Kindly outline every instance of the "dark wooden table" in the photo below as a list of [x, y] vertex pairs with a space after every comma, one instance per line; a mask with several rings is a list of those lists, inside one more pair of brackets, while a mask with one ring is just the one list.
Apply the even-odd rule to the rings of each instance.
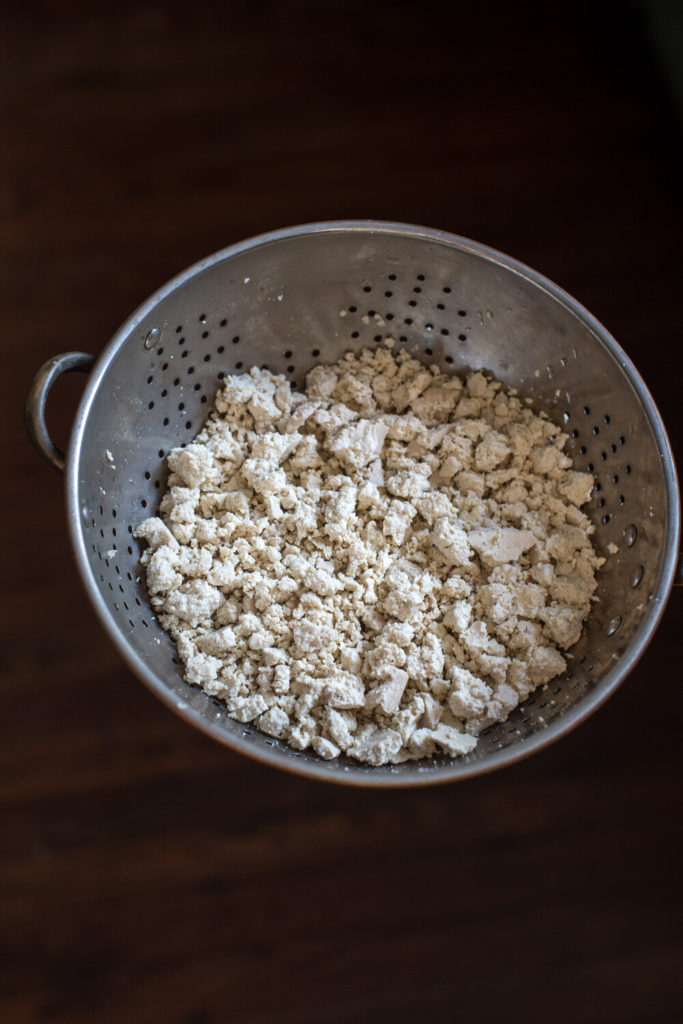
[[[76, 2], [3, 5], [0, 75], [2, 189], [3, 587], [2, 608], [0, 1021], [19, 1023], [338, 1024], [393, 1021], [672, 1022], [681, 1020], [681, 593], [674, 593], [660, 629], [642, 662], [603, 709], [570, 736], [524, 763], [466, 783], [422, 791], [360, 792], [290, 777], [223, 750], [172, 715], [126, 670], [98, 625], [80, 584], [68, 545], [61, 479], [34, 454], [25, 437], [21, 407], [33, 373], [48, 356], [67, 349], [99, 352], [120, 322], [156, 287], [197, 258], [261, 230], [327, 218], [374, 217], [439, 226], [506, 250], [564, 285], [610, 328], [646, 377], [680, 455], [683, 450], [681, 407], [681, 133], [636, 8], [622, 4], [450, 4], [390, 2]], [[65, 444], [83, 378], [62, 381], [50, 406], [50, 429]]]

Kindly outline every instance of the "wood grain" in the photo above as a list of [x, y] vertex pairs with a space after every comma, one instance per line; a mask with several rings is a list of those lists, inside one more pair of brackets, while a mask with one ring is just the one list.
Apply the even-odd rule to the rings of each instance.
[[[99, 351], [122, 320], [160, 284], [197, 258], [261, 230], [324, 218], [377, 217], [440, 226], [508, 251], [558, 281], [604, 322], [635, 361], [659, 405], [677, 451], [683, 450], [680, 405], [681, 139], [670, 103], [635, 13], [622, 4], [411, 4], [404, 2], [159, 2], [53, 3], [3, 4], [0, 111], [2, 117], [3, 539], [0, 837], [0, 1018], [5, 1024], [121, 1022], [132, 1024], [340, 1024], [382, 1021], [673, 1022], [683, 1018], [680, 911], [681, 594], [674, 593], [659, 631], [639, 666], [608, 704], [570, 736], [522, 764], [466, 783], [417, 792], [358, 792], [289, 777], [225, 751], [174, 717], [127, 671], [99, 628], [77, 577], [64, 520], [62, 479], [41, 462], [25, 438], [21, 408], [33, 374], [43, 360], [62, 350]], [[52, 434], [65, 445], [83, 378], [62, 380], [49, 404]]]

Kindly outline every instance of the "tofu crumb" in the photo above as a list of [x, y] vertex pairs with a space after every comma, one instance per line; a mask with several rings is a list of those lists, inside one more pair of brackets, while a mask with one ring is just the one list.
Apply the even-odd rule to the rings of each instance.
[[188, 681], [223, 701], [228, 715], [300, 750], [310, 749], [326, 761], [345, 756], [376, 766], [435, 756], [453, 758], [470, 754], [484, 729], [505, 719], [522, 700], [566, 669], [565, 652], [577, 641], [594, 599], [597, 571], [604, 562], [591, 544], [592, 525], [581, 508], [593, 494], [594, 477], [574, 470], [564, 448], [568, 435], [483, 371], [462, 378], [422, 364], [404, 350], [388, 343], [311, 369], [303, 392], [294, 392], [286, 378], [258, 368], [225, 378], [205, 426], [192, 442], [167, 454], [168, 482], [156, 515], [139, 524], [135, 536], [147, 543], [141, 558], [152, 607], [176, 645]]

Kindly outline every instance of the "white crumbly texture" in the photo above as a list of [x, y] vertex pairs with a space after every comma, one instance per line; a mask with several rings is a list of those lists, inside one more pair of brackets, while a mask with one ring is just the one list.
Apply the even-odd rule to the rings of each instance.
[[563, 654], [579, 637], [596, 588], [595, 571], [602, 563], [589, 540], [593, 527], [580, 508], [591, 496], [593, 477], [573, 470], [561, 429], [480, 371], [463, 379], [426, 366], [390, 343], [311, 370], [304, 393], [293, 391], [285, 378], [257, 368], [225, 380], [216, 396], [215, 409], [195, 441], [168, 454], [169, 482], [156, 518], [145, 520], [135, 534], [149, 543], [142, 556], [152, 605], [176, 644], [189, 682], [226, 702], [229, 715], [293, 746], [329, 759], [344, 754], [373, 766], [442, 754], [454, 757], [472, 751], [482, 730], [503, 719], [536, 688], [565, 670]]

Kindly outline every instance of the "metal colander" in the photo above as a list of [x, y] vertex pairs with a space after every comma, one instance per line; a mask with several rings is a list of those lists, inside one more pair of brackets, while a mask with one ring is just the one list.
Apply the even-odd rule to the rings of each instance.
[[[98, 615], [129, 666], [156, 695], [189, 722], [230, 747], [278, 767], [327, 780], [359, 785], [402, 786], [442, 782], [500, 767], [550, 743], [589, 715], [612, 693], [634, 665], [654, 632], [669, 594], [678, 553], [680, 512], [674, 463], [661, 418], [641, 378], [619, 345], [585, 309], [550, 281], [507, 256], [460, 237], [419, 227], [367, 221], [312, 224], [269, 233], [230, 247], [191, 267], [156, 293], [120, 328], [98, 359], [78, 352], [57, 356], [40, 370], [26, 404], [29, 432], [42, 453], [59, 469], [65, 463], [44, 428], [44, 405], [50, 386], [64, 370], [92, 368], [75, 422], [66, 461], [66, 485], [70, 528], [80, 571]], [[595, 474], [596, 486], [587, 510], [595, 525], [594, 542], [600, 555], [617, 546], [600, 572], [597, 599], [564, 675], [541, 687], [503, 722], [485, 731], [472, 755], [372, 768], [349, 760], [323, 761], [311, 752], [300, 752], [228, 717], [224, 704], [185, 682], [174, 645], [155, 620], [138, 563], [141, 547], [131, 534], [139, 523], [155, 511], [166, 481], [165, 458], [170, 449], [190, 440], [202, 427], [220, 379], [258, 364], [283, 374], [300, 387], [313, 364], [336, 361], [345, 351], [376, 345], [390, 335], [420, 358], [447, 371], [486, 370], [530, 398], [571, 436], [567, 448], [577, 468]]]

